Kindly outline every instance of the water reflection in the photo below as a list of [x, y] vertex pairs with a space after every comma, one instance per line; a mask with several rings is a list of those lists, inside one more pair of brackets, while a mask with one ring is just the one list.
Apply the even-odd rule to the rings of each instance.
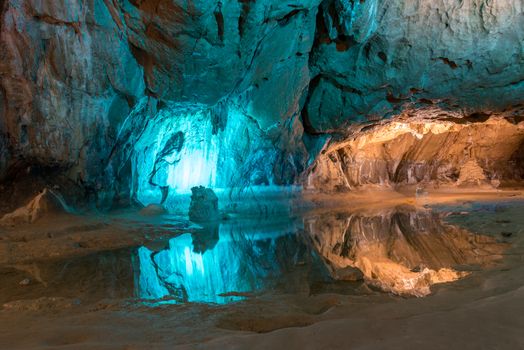
[[272, 224], [247, 222], [239, 223], [229, 223], [206, 227], [205, 229], [192, 235], [185, 234], [169, 240], [168, 248], [155, 252], [145, 247], [138, 249], [139, 265], [137, 283], [139, 297], [147, 299], [160, 299], [169, 297], [173, 302], [200, 302], [223, 303], [240, 300], [247, 294], [279, 288], [293, 279], [292, 292], [309, 289], [310, 283], [330, 277], [315, 253], [306, 244], [298, 229], [290, 220], [286, 221]]
[[363, 274], [366, 282], [388, 292], [403, 295], [424, 296], [430, 294], [430, 287], [435, 284], [454, 281], [469, 274], [466, 270], [470, 270], [474, 266], [486, 267], [499, 259], [507, 244], [499, 243], [492, 237], [473, 234], [461, 228], [443, 223], [441, 214], [426, 210], [417, 210], [409, 205], [383, 210], [330, 213], [308, 217], [305, 222], [306, 230], [311, 239], [311, 243], [321, 255], [333, 278], [343, 278], [345, 269], [358, 268]]
[[444, 224], [440, 214], [427, 210], [418, 210], [412, 207], [404, 206], [383, 210], [347, 211], [310, 214], [301, 219], [299, 226], [289, 219], [276, 223], [256, 223], [236, 222], [212, 226], [192, 235], [186, 234], [169, 240], [167, 247], [158, 251], [143, 247], [138, 250], [138, 265], [135, 271], [135, 284], [139, 297], [146, 299], [168, 299], [174, 302], [200, 302], [225, 303], [243, 299], [247, 294], [274, 291], [311, 293], [313, 284], [363, 279], [366, 283], [387, 292], [403, 295], [424, 296], [429, 294], [431, 286], [438, 283], [454, 281], [467, 275], [474, 265], [484, 267], [499, 259], [506, 246], [487, 236], [476, 235], [458, 227]]

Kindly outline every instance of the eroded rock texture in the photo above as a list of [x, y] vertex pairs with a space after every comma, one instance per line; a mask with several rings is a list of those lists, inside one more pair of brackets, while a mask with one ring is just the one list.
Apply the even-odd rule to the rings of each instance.
[[14, 225], [24, 223], [33, 223], [45, 216], [50, 216], [54, 214], [59, 214], [66, 213], [68, 209], [62, 198], [51, 190], [45, 188], [45, 190], [24, 206], [11, 213], [7, 214], [0, 218], [0, 225]]
[[[116, 2], [97, 0], [84, 1], [71, 5], [54, 1], [9, 0], [2, 3], [1, 53], [2, 150], [0, 154], [1, 176], [16, 164], [41, 164], [58, 168], [83, 187], [90, 188], [103, 201], [129, 189], [130, 185], [114, 183], [115, 178], [128, 178], [131, 172], [125, 164], [148, 124], [165, 115], [161, 113], [166, 107], [172, 120], [191, 114], [205, 114], [204, 125], [213, 120], [213, 134], [233, 123], [241, 123], [236, 140], [256, 144], [239, 157], [255, 159], [268, 152], [279, 160], [283, 170], [269, 168], [271, 174], [279, 173], [277, 183], [290, 183], [298, 173], [305, 149], [301, 145], [300, 102], [309, 82], [308, 55], [314, 38], [317, 1], [241, 1], [237, 2], [135, 1]], [[228, 120], [228, 105], [244, 116], [242, 120]], [[247, 119], [253, 124], [243, 129], [242, 125]], [[249, 134], [250, 129], [259, 136], [253, 139]], [[199, 129], [198, 119], [192, 127]], [[270, 139], [269, 146], [260, 145]]]
[[[113, 18], [111, 10], [102, 1], [90, 2], [61, 3], [54, 1], [3, 1], [0, 43], [1, 61], [0, 66], [1, 88], [3, 99], [1, 115], [3, 139], [7, 147], [0, 152], [7, 166], [0, 169], [0, 175], [5, 175], [6, 169], [38, 165], [67, 173], [70, 178], [81, 186], [100, 188], [104, 185], [102, 176], [114, 143], [116, 131], [129, 112], [135, 100], [143, 95], [144, 87], [142, 69], [132, 54], [120, 28]], [[12, 176], [22, 176], [18, 173]]]
[[[60, 174], [80, 190], [75, 193], [103, 207], [123, 201], [131, 195], [136, 199], [146, 192], [157, 202], [165, 186], [172, 190], [186, 190], [194, 185], [215, 186], [282, 185], [295, 183], [326, 141], [321, 135], [345, 130], [350, 123], [379, 119], [403, 111], [407, 106], [437, 105], [446, 110], [466, 110], [466, 114], [503, 109], [522, 102], [524, 86], [523, 44], [524, 28], [522, 0], [407, 1], [401, 0], [293, 0], [277, 1], [85, 0], [72, 3], [48, 0], [3, 0], [0, 6], [0, 179], [18, 179], [23, 176], [48, 176], [43, 182], [52, 186], [58, 178], [49, 174]], [[197, 183], [179, 178], [194, 157], [204, 158]]]
[[305, 110], [311, 131], [324, 132], [337, 128], [351, 121], [372, 120], [400, 110], [406, 102], [418, 105], [437, 104], [452, 108], [478, 110], [504, 108], [519, 101], [524, 89], [523, 50], [524, 32], [523, 1], [445, 0], [388, 1], [382, 0], [350, 1], [334, 0], [323, 2], [320, 8], [317, 42], [311, 55], [312, 82], [309, 91], [309, 102]]
[[[413, 111], [414, 115], [403, 115], [385, 123], [363, 129], [348, 139], [330, 141], [309, 172], [306, 184], [311, 188], [333, 191], [346, 191], [365, 186], [392, 187], [406, 185], [432, 186], [449, 185], [464, 187], [479, 186], [495, 187], [514, 184], [524, 180], [523, 156], [524, 134], [524, 124], [515, 124], [501, 115], [488, 117], [485, 121], [468, 121], [464, 115], [447, 113], [437, 110], [433, 114], [425, 111]], [[422, 113], [426, 118], [417, 118]]]

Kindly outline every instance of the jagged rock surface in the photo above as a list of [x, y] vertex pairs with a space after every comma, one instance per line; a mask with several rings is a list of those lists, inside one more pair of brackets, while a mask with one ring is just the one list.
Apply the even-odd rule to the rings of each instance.
[[491, 117], [483, 122], [467, 122], [464, 116], [438, 113], [438, 119], [430, 119], [427, 110], [414, 111], [412, 116], [402, 115], [389, 121], [358, 132], [346, 139], [340, 140], [333, 139], [326, 147], [308, 173], [307, 183], [309, 188], [330, 191], [346, 191], [365, 186], [381, 186], [424, 185], [439, 186], [444, 185], [463, 186], [495, 186], [513, 184], [524, 180], [523, 162], [524, 124], [514, 124], [500, 115]]
[[44, 189], [41, 193], [24, 206], [17, 209], [11, 213], [5, 214], [0, 220], [0, 224], [10, 224], [33, 223], [46, 216], [55, 214], [66, 213], [68, 209], [66, 207], [61, 196], [48, 189]]
[[523, 101], [518, 96], [524, 92], [524, 22], [522, 1], [448, 0], [423, 0], [407, 1], [369, 0], [363, 1], [325, 0], [320, 8], [317, 41], [311, 55], [311, 68], [312, 75], [305, 115], [309, 131], [322, 133], [339, 128], [349, 122], [380, 119], [385, 115], [398, 113], [407, 103], [419, 106], [437, 104], [448, 108], [465, 109], [474, 112], [480, 110], [501, 109]]
[[[157, 141], [143, 138], [144, 133], [159, 135], [164, 127], [188, 118], [191, 128], [209, 128], [209, 134], [185, 138], [190, 143], [218, 144], [222, 159], [232, 159], [225, 165], [215, 159], [211, 166], [224, 176], [212, 185], [292, 184], [316, 156], [325, 139], [316, 135], [343, 129], [350, 123], [378, 119], [400, 111], [408, 104], [435, 104], [448, 109], [466, 108], [470, 112], [504, 108], [522, 102], [524, 86], [523, 51], [524, 21], [522, 1], [452, 0], [385, 1], [299, 0], [229, 1], [129, 0], [117, 1], [87, 0], [73, 4], [48, 0], [4, 0], [0, 5], [0, 180], [27, 165], [53, 167], [85, 191], [84, 196], [101, 206], [106, 206], [143, 190], [141, 183], [148, 183], [145, 190], [161, 192], [154, 171], [168, 168], [163, 160], [177, 154], [165, 154], [144, 171], [138, 163]], [[232, 155], [224, 150], [232, 139], [241, 145]], [[137, 179], [135, 174], [142, 172], [147, 179]], [[231, 175], [237, 167], [243, 167], [235, 177]], [[170, 141], [167, 136], [160, 144]]]
[[201, 186], [197, 187], [194, 187], [190, 190], [192, 191], [191, 200], [189, 211], [189, 217], [191, 221], [198, 222], [203, 222], [212, 221], [218, 219], [219, 215], [218, 204], [218, 199], [216, 195], [212, 189], [206, 188]]
[[[278, 174], [276, 182], [290, 182], [300, 168], [305, 151], [301, 143], [301, 125], [298, 118], [301, 107], [301, 98], [309, 82], [308, 55], [314, 38], [317, 1], [248, 1], [232, 2], [136, 1], [111, 2], [99, 0], [88, 0], [72, 6], [49, 1], [10, 0], [1, 3], [1, 49], [0, 82], [1, 126], [0, 177], [4, 176], [14, 163], [49, 164], [62, 168], [72, 179], [98, 196], [94, 200], [104, 202], [129, 190], [130, 167], [126, 163], [134, 146], [150, 119], [160, 118], [158, 114], [168, 102], [183, 114], [212, 110], [213, 131], [225, 126], [228, 113], [216, 112], [215, 106], [234, 104], [246, 118], [254, 122], [250, 128], [263, 136], [259, 142], [270, 139], [273, 151], [262, 145], [240, 156], [255, 161], [264, 153], [274, 153], [284, 169], [269, 169]], [[145, 100], [145, 108], [140, 108], [139, 101]], [[117, 184], [116, 178], [125, 179]]]

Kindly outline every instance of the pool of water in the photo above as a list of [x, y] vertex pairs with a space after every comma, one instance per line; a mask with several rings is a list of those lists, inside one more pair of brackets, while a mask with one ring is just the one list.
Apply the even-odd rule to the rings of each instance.
[[[518, 232], [507, 226], [503, 231], [490, 234], [491, 226], [476, 227], [467, 221], [478, 223], [484, 220], [499, 225], [513, 225], [506, 219], [501, 219], [501, 207], [469, 206], [426, 209], [403, 205], [389, 208], [352, 210], [318, 210], [294, 217], [277, 217], [262, 219], [235, 219], [202, 226], [189, 232], [151, 242], [142, 246], [99, 252], [85, 256], [15, 265], [7, 265], [0, 268], [0, 302], [46, 296], [57, 296], [75, 298], [83, 302], [110, 299], [138, 300], [150, 305], [190, 303], [226, 304], [271, 295], [307, 295], [323, 293], [354, 294], [389, 293], [397, 295], [420, 297], [430, 295], [435, 285], [459, 280], [499, 264]], [[512, 237], [507, 236], [509, 231], [515, 232]]]
[[145, 247], [138, 248], [134, 260], [135, 284], [137, 296], [143, 299], [166, 299], [172, 302], [199, 302], [220, 304], [240, 300], [265, 292], [303, 293], [309, 291], [311, 284], [329, 282], [330, 277], [319, 255], [308, 243], [297, 221], [288, 217], [288, 220], [239, 221], [222, 223], [208, 226], [199, 232], [183, 234], [169, 240], [164, 248], [155, 250]]

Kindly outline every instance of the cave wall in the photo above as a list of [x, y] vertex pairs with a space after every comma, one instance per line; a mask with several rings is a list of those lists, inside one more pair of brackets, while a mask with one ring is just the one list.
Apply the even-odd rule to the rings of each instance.
[[317, 32], [317, 42], [311, 53], [310, 66], [312, 77], [305, 113], [310, 131], [321, 133], [338, 129], [348, 123], [380, 119], [384, 116], [398, 114], [407, 104], [417, 106], [437, 105], [446, 108], [468, 110], [472, 112], [480, 110], [498, 110], [519, 102], [524, 91], [524, 22], [522, 1], [444, 0], [387, 1], [383, 0], [349, 1], [333, 0], [323, 2], [320, 8]]
[[[315, 157], [328, 136], [356, 122], [373, 121], [399, 113], [408, 106], [434, 105], [446, 109], [459, 109], [471, 112], [499, 110], [520, 103], [524, 91], [523, 2], [519, 0], [438, 0], [396, 1], [377, 0], [193, 1], [171, 0], [85, 0], [65, 3], [51, 0], [3, 0], [0, 6], [0, 179], [21, 174], [12, 170], [33, 166], [52, 167], [104, 204], [124, 195], [138, 185], [132, 174], [140, 169], [136, 162], [151, 139], [141, 139], [144, 133], [161, 134], [166, 125], [178, 125], [182, 119], [203, 114], [201, 128], [211, 127], [211, 136], [199, 141], [185, 138], [196, 145], [219, 142], [223, 156], [229, 139], [241, 144], [224, 167], [214, 162], [215, 171], [244, 167], [242, 178], [220, 186], [257, 183], [281, 185], [295, 182]], [[197, 122], [191, 121], [191, 128], [200, 128]]]
[[[69, 173], [68, 176], [82, 184], [95, 183], [97, 178], [103, 171], [113, 145], [116, 131], [135, 101], [144, 94], [143, 70], [136, 60], [112, 15], [110, 9], [101, 2], [71, 2], [66, 5], [55, 1], [3, 1], [0, 40], [0, 89], [4, 94], [4, 104], [2, 110], [2, 132], [7, 146], [2, 153], [7, 164], [41, 165], [60, 168]], [[6, 168], [0, 169], [0, 177]]]
[[482, 121], [470, 121], [466, 116], [436, 109], [431, 111], [424, 109], [406, 112], [387, 121], [361, 130], [356, 134], [342, 140], [331, 139], [308, 172], [306, 184], [308, 188], [326, 191], [347, 191], [364, 188], [381, 187], [399, 188], [410, 186], [433, 188], [442, 186], [465, 187], [484, 187], [489, 188], [514, 185], [524, 180], [524, 168], [522, 162], [524, 139], [524, 123], [516, 123], [504, 113], [488, 116]]
[[[237, 110], [242, 120], [230, 120], [228, 124], [250, 121], [246, 128], [262, 136], [242, 142], [254, 143], [247, 154], [241, 154], [242, 162], [250, 157], [256, 163], [268, 139], [273, 149], [269, 151], [283, 167], [274, 170], [276, 184], [291, 182], [299, 170], [306, 152], [301, 143], [302, 128], [299, 117], [302, 98], [309, 82], [308, 55], [314, 39], [317, 1], [231, 1], [225, 2], [207, 1], [106, 1], [98, 0], [78, 1], [74, 5], [51, 1], [8, 0], [1, 4], [0, 71], [2, 99], [0, 177], [5, 176], [15, 165], [25, 170], [25, 166], [39, 164], [60, 168], [74, 181], [99, 197], [94, 199], [104, 202], [132, 185], [116, 183], [130, 177], [132, 166], [126, 165], [148, 123], [176, 109], [172, 117], [203, 113], [220, 129], [227, 124], [227, 114], [223, 110]], [[243, 130], [240, 139], [250, 132]]]

